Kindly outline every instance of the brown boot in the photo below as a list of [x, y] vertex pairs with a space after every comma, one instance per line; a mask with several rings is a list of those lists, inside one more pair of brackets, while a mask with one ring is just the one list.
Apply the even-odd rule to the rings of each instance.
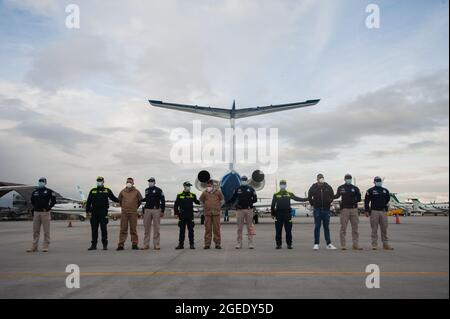
[[27, 253], [31, 253], [39, 251], [38, 250], [38, 249], [34, 247], [31, 248], [26, 250]]
[[383, 246], [384, 251], [385, 250], [389, 250], [390, 251], [394, 250], [394, 248], [387, 244], [386, 244], [384, 245]]
[[354, 245], [353, 248], [353, 250], [356, 250], [359, 251], [364, 249], [358, 246], [359, 245]]

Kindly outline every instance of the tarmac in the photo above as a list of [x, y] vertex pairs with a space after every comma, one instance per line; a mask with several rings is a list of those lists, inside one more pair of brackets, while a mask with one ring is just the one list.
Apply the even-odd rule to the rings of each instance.
[[[320, 251], [313, 251], [313, 219], [308, 217], [296, 218], [294, 224], [294, 250], [275, 250], [273, 220], [264, 217], [257, 226], [255, 241], [256, 249], [248, 249], [245, 242], [243, 250], [235, 250], [236, 224], [232, 222], [222, 225], [222, 250], [203, 250], [204, 229], [198, 221], [195, 227], [197, 250], [174, 251], [178, 237], [178, 228], [174, 219], [164, 219], [161, 226], [161, 251], [132, 251], [129, 237], [125, 251], [115, 252], [119, 231], [119, 223], [111, 221], [109, 225], [110, 249], [87, 252], [90, 242], [90, 222], [75, 221], [70, 229], [67, 221], [53, 221], [51, 228], [52, 241], [49, 253], [25, 253], [31, 242], [31, 222], [0, 222], [0, 298], [154, 298], [187, 299], [273, 298], [281, 299], [320, 298], [360, 298], [364, 299], [385, 298], [391, 299], [404, 298], [449, 298], [449, 217], [403, 217], [400, 224], [395, 224], [395, 218], [390, 216], [389, 235], [394, 251], [371, 251], [370, 246], [370, 225], [367, 218], [361, 216], [360, 231], [360, 241], [363, 251], [327, 251], [323, 242]], [[80, 288], [66, 288], [66, 267], [70, 264], [78, 265], [81, 273]], [[371, 264], [377, 265], [380, 270], [380, 288], [367, 288], [366, 279], [369, 274], [365, 268]], [[333, 217], [331, 228], [333, 243], [339, 248], [339, 217]], [[141, 241], [144, 230], [140, 219], [138, 229]], [[349, 224], [347, 240], [351, 248], [351, 229]]]

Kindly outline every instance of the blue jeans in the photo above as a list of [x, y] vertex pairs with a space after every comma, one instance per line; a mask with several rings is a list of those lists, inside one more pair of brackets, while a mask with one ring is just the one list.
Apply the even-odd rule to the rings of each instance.
[[314, 228], [315, 245], [321, 244], [320, 243], [320, 230], [323, 223], [324, 232], [326, 243], [327, 245], [331, 244], [330, 232], [329, 228], [331, 213], [332, 212], [328, 209], [316, 208], [314, 210], [314, 214], [315, 230]]

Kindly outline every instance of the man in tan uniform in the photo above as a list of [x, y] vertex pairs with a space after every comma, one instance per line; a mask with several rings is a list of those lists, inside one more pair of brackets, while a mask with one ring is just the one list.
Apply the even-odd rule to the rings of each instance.
[[142, 202], [143, 198], [141, 194], [134, 186], [134, 182], [133, 178], [128, 178], [126, 184], [126, 188], [121, 191], [118, 197], [121, 208], [121, 212], [120, 231], [119, 241], [117, 250], [119, 251], [124, 250], [124, 244], [127, 238], [128, 234], [128, 225], [129, 225], [132, 244], [132, 250], [139, 250], [138, 243], [137, 225], [138, 217], [138, 213], [137, 211]]
[[214, 241], [216, 249], [221, 249], [221, 237], [220, 228], [221, 210], [224, 203], [224, 197], [222, 193], [218, 188], [214, 186], [214, 182], [212, 180], [207, 183], [207, 189], [201, 194], [200, 199], [204, 206], [205, 226], [205, 244], [204, 249], [210, 249], [212, 238], [212, 233], [214, 233]]

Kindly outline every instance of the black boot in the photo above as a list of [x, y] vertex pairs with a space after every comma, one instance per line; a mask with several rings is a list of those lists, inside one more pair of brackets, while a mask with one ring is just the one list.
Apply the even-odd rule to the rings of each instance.
[[282, 246], [281, 245], [277, 245], [276, 248], [277, 250], [282, 249]]
[[192, 242], [190, 245], [190, 249], [195, 249], [195, 246]]
[[92, 245], [88, 248], [88, 252], [89, 251], [97, 250], [97, 245], [95, 244], [91, 244]]
[[184, 244], [183, 243], [179, 243], [179, 245], [174, 249], [179, 250], [184, 249]]
[[107, 247], [109, 246], [107, 244], [103, 244], [103, 250], [105, 251], [109, 249]]
[[132, 245], [132, 250], [139, 250], [139, 249], [138, 245]]
[[292, 245], [288, 245], [287, 247], [290, 251], [291, 249], [292, 251], [293, 247]]

